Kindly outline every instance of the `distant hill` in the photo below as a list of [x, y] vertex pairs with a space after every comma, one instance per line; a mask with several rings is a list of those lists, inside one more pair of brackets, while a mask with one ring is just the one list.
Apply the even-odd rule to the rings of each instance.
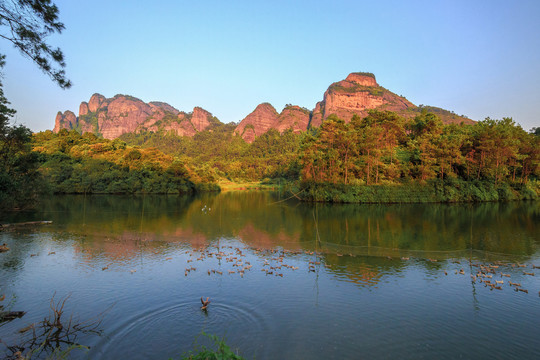
[[[460, 123], [473, 124], [473, 120], [444, 109], [425, 105], [416, 106], [404, 97], [397, 95], [378, 84], [374, 75], [370, 73], [350, 73], [345, 80], [331, 84], [323, 96], [323, 100], [317, 103], [312, 111], [295, 105], [287, 105], [279, 114], [270, 103], [263, 103], [259, 105], [236, 126], [234, 133], [250, 143], [270, 129], [276, 129], [281, 133], [291, 128], [294, 132], [306, 131], [310, 127], [318, 127], [329, 115], [334, 114], [348, 122], [356, 114], [364, 118], [371, 109], [392, 111], [406, 118], [413, 118], [425, 109], [438, 115], [444, 123]], [[117, 95], [112, 98], [107, 98], [99, 94], [94, 94], [88, 102], [82, 102], [79, 108], [79, 117], [71, 111], [59, 112], [56, 117], [54, 131], [57, 132], [61, 129], [74, 129], [80, 132], [92, 132], [110, 140], [126, 133], [149, 131], [172, 131], [181, 136], [193, 136], [197, 133], [207, 129], [213, 124], [217, 124], [221, 122], [209, 112], [200, 107], [196, 107], [189, 113], [179, 111], [167, 103], [155, 102], [146, 103], [139, 99], [126, 95]]]

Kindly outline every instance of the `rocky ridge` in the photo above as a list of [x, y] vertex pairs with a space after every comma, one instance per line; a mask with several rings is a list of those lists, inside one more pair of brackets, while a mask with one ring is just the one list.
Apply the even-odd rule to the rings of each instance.
[[271, 128], [277, 129], [280, 133], [290, 128], [294, 131], [305, 131], [310, 127], [318, 127], [329, 115], [334, 114], [348, 122], [355, 115], [362, 117], [367, 116], [368, 112], [373, 109], [395, 112], [406, 118], [412, 118], [421, 112], [424, 108], [437, 114], [444, 123], [458, 123], [462, 122], [470, 124], [475, 122], [467, 118], [457, 115], [449, 111], [434, 107], [416, 106], [405, 98], [397, 95], [379, 85], [374, 75], [370, 73], [351, 73], [344, 80], [331, 84], [323, 96], [323, 100], [317, 103], [313, 111], [309, 111], [298, 106], [287, 105], [278, 117], [273, 106], [271, 112], [267, 111], [268, 104], [264, 107], [259, 106], [250, 114], [240, 122], [235, 131], [236, 134], [242, 136], [246, 142], [250, 142]]
[[[440, 108], [425, 106], [416, 106], [404, 97], [397, 95], [378, 84], [374, 75], [370, 73], [351, 73], [344, 80], [331, 84], [324, 94], [322, 101], [318, 102], [312, 111], [295, 105], [286, 105], [280, 114], [269, 102], [260, 104], [238, 124], [234, 131], [237, 136], [241, 136], [245, 141], [250, 143], [270, 129], [275, 129], [281, 133], [289, 129], [295, 132], [305, 131], [310, 127], [318, 127], [329, 115], [334, 114], [348, 122], [355, 115], [365, 117], [371, 109], [394, 112], [407, 118], [412, 118], [424, 109], [436, 113], [444, 123], [475, 123], [472, 120]], [[80, 132], [92, 132], [109, 139], [113, 139], [125, 133], [145, 131], [172, 131], [181, 136], [192, 136], [219, 122], [211, 113], [199, 107], [195, 107], [192, 112], [187, 113], [176, 109], [167, 103], [159, 102], [144, 103], [141, 99], [126, 95], [117, 95], [112, 98], [107, 98], [99, 94], [93, 94], [89, 101], [80, 103], [78, 118], [72, 111], [59, 112], [56, 117], [54, 133], [64, 128], [69, 130], [74, 129]]]
[[319, 126], [330, 114], [334, 114], [348, 122], [356, 114], [362, 117], [367, 116], [368, 111], [372, 109], [386, 110], [396, 112], [401, 114], [416, 106], [406, 99], [395, 94], [382, 87], [377, 83], [374, 75], [370, 73], [350, 73], [346, 79], [332, 84], [324, 94], [323, 100], [317, 103], [313, 112], [311, 126]]
[[157, 131], [161, 130], [172, 131], [179, 135], [192, 136], [198, 132], [205, 130], [212, 123], [217, 121], [211, 113], [199, 107], [195, 107], [192, 112], [187, 113], [178, 110], [166, 103], [160, 102], [154, 102], [146, 103], [139, 99], [128, 95], [117, 95], [112, 98], [106, 98], [102, 95], [97, 93], [92, 95], [88, 102], [82, 102], [79, 107], [79, 116], [77, 117], [72, 111], [58, 112], [55, 121], [54, 133], [64, 129], [70, 130], [74, 129], [81, 133], [92, 132], [102, 136], [107, 139], [114, 139], [125, 133], [145, 131]]
[[265, 133], [271, 129], [275, 129], [281, 133], [289, 129], [295, 132], [299, 132], [306, 131], [309, 126], [310, 116], [311, 112], [308, 110], [299, 106], [287, 104], [280, 114], [270, 103], [262, 103], [257, 106], [254, 111], [244, 118], [235, 129], [235, 134], [242, 137], [248, 143], [254, 142], [255, 138]]

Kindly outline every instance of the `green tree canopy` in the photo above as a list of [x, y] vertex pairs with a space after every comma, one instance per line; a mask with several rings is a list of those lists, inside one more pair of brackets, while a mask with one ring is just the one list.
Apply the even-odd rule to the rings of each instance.
[[56, 5], [49, 0], [0, 0], [0, 37], [10, 42], [20, 51], [22, 55], [30, 59], [46, 74], [63, 89], [69, 88], [72, 84], [65, 76], [64, 68], [65, 64], [63, 52], [58, 48], [54, 48], [46, 42], [48, 35], [55, 33], [61, 33], [64, 28], [64, 24], [58, 21], [58, 15], [59, 11]]

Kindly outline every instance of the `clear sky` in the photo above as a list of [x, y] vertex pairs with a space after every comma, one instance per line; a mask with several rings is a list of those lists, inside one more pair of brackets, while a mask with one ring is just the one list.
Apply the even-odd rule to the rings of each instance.
[[56, 0], [65, 29], [62, 34], [51, 37], [49, 42], [63, 50], [66, 57], [66, 71], [74, 86], [68, 90], [61, 90], [29, 60], [23, 57], [6, 42], [0, 39], [0, 52], [7, 55], [3, 81], [5, 94], [17, 111], [15, 121], [37, 131], [52, 129], [57, 111], [71, 110], [78, 114], [79, 104], [97, 92], [109, 97], [119, 94], [128, 94], [146, 101], [164, 101], [184, 112], [200, 105], [224, 122], [238, 122], [262, 102], [270, 102], [279, 111], [289, 103], [312, 109], [331, 83], [345, 78], [350, 72], [365, 71], [374, 73], [379, 84], [415, 103], [441, 107], [475, 119], [511, 117], [526, 130], [540, 125], [540, 0], [506, 0], [312, 1], [223, 1], [138, 1], [100, 0], [88, 1]]

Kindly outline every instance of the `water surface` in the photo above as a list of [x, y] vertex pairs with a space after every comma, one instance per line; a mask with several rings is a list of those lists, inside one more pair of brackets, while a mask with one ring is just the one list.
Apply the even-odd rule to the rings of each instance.
[[[129, 358], [137, 359], [178, 357], [192, 348], [201, 331], [226, 337], [227, 343], [245, 357], [261, 359], [426, 358], [539, 358], [537, 340], [540, 336], [540, 271], [531, 266], [540, 264], [540, 207], [538, 202], [466, 204], [348, 205], [308, 204], [282, 199], [279, 195], [265, 192], [233, 192], [193, 197], [143, 196], [58, 196], [49, 198], [38, 212], [8, 214], [1, 222], [52, 220], [52, 225], [0, 232], [0, 243], [7, 243], [11, 250], [0, 255], [0, 294], [5, 294], [13, 310], [28, 311], [24, 317], [0, 326], [0, 338], [6, 343], [17, 342], [19, 328], [42, 319], [49, 311], [49, 299], [70, 296], [65, 309], [85, 321], [106, 310], [102, 324], [103, 336], [83, 336], [77, 340], [92, 347], [88, 353], [71, 353], [77, 357], [97, 359]], [[490, 281], [504, 281], [499, 291], [474, 278], [482, 265], [498, 266]], [[207, 312], [200, 311], [200, 296], [209, 297], [212, 302]], [[519, 283], [528, 293], [513, 290], [508, 281]], [[535, 276], [523, 274], [536, 271]]]

